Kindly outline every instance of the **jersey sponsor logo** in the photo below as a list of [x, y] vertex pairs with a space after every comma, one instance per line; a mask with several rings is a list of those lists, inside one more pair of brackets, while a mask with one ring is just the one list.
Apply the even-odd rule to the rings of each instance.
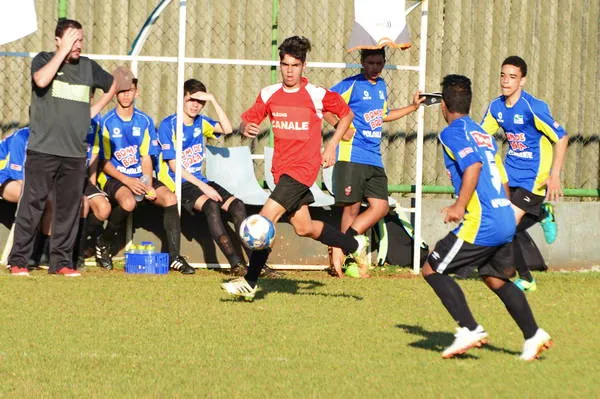
[[158, 146], [159, 144], [157, 139], [155, 139], [151, 140], [152, 147], [153, 146]]
[[274, 117], [283, 118], [287, 118], [287, 113], [283, 112], [273, 112], [272, 115]]
[[11, 163], [10, 165], [10, 169], [17, 171], [22, 171], [22, 166], [20, 165]]
[[121, 138], [122, 136], [120, 128], [116, 127], [117, 128], [113, 128], [112, 133], [112, 137], [115, 138]]
[[519, 114], [515, 114], [513, 118], [513, 123], [516, 124], [524, 124], [523, 116]]
[[507, 155], [521, 158], [528, 159], [533, 159], [533, 153], [530, 151], [516, 152], [511, 149], [508, 150]]
[[458, 154], [461, 159], [466, 157], [468, 155], [474, 152], [473, 148], [469, 147], [466, 147], [459, 151]]
[[383, 125], [383, 110], [381, 109], [375, 109], [364, 113], [363, 117], [366, 123], [370, 126], [372, 130], [375, 130]]
[[140, 127], [136, 126], [135, 125], [132, 129], [132, 135], [137, 137], [141, 136], [141, 131]]
[[516, 151], [522, 151], [528, 148], [524, 143], [526, 139], [525, 134], [526, 133], [506, 133], [506, 136], [510, 146], [511, 150]]
[[139, 165], [133, 168], [127, 168], [121, 165], [118, 165], [116, 168], [118, 171], [127, 175], [139, 175], [141, 172], [142, 174], [142, 169], [141, 165]]
[[188, 148], [187, 148], [182, 151], [182, 163], [183, 167], [187, 170], [192, 166], [203, 161], [203, 148], [202, 144], [195, 144]]
[[558, 122], [554, 121], [553, 123], [553, 127], [556, 129], [557, 129], [561, 126], [560, 125]]
[[471, 131], [470, 134], [473, 138], [476, 144], [480, 147], [485, 147], [494, 150], [493, 137], [489, 134], [477, 131]]
[[505, 122], [503, 120], [503, 116], [502, 112], [498, 112], [496, 119], [497, 119], [497, 122], [501, 123]]
[[198, 127], [195, 127], [193, 133], [193, 137], [195, 138], [201, 135], [202, 133], [202, 129]]
[[171, 149], [171, 145], [169, 144], [162, 144], [162, 147], [161, 145], [162, 150], [169, 150]]
[[[306, 141], [310, 136], [310, 131], [311, 127], [310, 123], [311, 117], [311, 111], [307, 108], [303, 108], [292, 106], [273, 105], [272, 105], [271, 121], [275, 137], [279, 139], [286, 139]], [[284, 116], [276, 116], [278, 115], [286, 115]]]
[[363, 92], [363, 96], [362, 100], [371, 100], [372, 98], [370, 94], [367, 90], [364, 90]]
[[385, 98], [384, 94], [382, 90], [379, 90], [379, 99], [381, 100], [385, 100]]
[[511, 206], [511, 201], [505, 198], [495, 198], [491, 200], [491, 204], [493, 208], [498, 208]]
[[309, 130], [309, 123], [306, 121], [289, 121], [277, 120], [273, 122], [273, 128], [278, 129], [290, 130], [305, 131]]
[[376, 138], [380, 139], [382, 134], [381, 130], [376, 131], [366, 130], [362, 130], [362, 135], [367, 138]]
[[132, 165], [138, 164], [138, 154], [139, 154], [137, 145], [131, 145], [115, 151], [114, 156], [123, 166], [127, 168]]

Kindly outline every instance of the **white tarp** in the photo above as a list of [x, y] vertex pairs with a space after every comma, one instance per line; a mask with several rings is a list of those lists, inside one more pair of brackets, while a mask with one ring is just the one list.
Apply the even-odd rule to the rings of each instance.
[[35, 0], [0, 0], [0, 45], [2, 45], [17, 40], [34, 32], [38, 29], [35, 7]]
[[410, 47], [410, 37], [406, 21], [405, 0], [354, 0], [355, 21], [351, 34], [348, 46], [348, 51], [359, 49], [369, 49], [380, 48], [384, 46], [389, 46], [397, 48], [406, 49]]

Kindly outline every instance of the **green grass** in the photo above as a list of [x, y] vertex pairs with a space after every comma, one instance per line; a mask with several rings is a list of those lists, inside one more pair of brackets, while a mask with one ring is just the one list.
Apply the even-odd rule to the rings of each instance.
[[0, 270], [0, 335], [0, 397], [30, 398], [45, 397], [212, 397], [253, 398], [282, 397], [305, 398], [453, 397], [528, 398], [599, 397], [600, 353], [599, 325], [600, 273], [537, 273], [538, 292], [527, 294], [539, 324], [552, 334], [556, 345], [538, 361], [528, 364], [518, 360], [523, 337], [499, 300], [477, 280], [460, 281], [476, 317], [490, 334], [490, 344], [456, 359], [442, 360], [441, 349], [451, 343], [455, 325], [424, 280], [399, 269], [377, 273], [370, 280], [334, 279], [321, 272], [287, 273], [283, 279], [261, 281], [262, 289], [253, 303], [231, 300], [218, 287], [226, 276], [214, 271], [201, 271], [192, 277], [175, 274], [164, 276], [125, 275], [120, 271], [106, 272], [93, 268], [79, 280], [47, 275], [44, 271], [33, 272], [31, 278], [18, 278]]

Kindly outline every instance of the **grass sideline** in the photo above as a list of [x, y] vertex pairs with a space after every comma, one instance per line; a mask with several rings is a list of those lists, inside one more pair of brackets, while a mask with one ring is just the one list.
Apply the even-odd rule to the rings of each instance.
[[109, 273], [92, 267], [82, 278], [67, 278], [36, 271], [28, 278], [11, 277], [5, 270], [0, 271], [1, 298], [0, 303], [0, 397], [30, 398], [47, 397], [110, 397], [351, 398], [392, 397], [531, 398], [600, 397], [600, 336], [599, 332], [600, 273], [537, 273], [538, 291], [527, 294], [538, 321], [554, 338], [555, 344], [540, 360], [529, 364], [517, 360], [523, 341], [519, 330], [494, 294], [478, 280], [460, 281], [476, 317], [490, 334], [490, 344], [456, 359], [441, 360], [441, 350], [452, 342], [455, 325], [425, 282], [404, 269], [388, 268], [367, 280], [335, 279], [322, 272], [286, 272], [282, 279], [262, 280], [263, 289], [252, 304], [229, 299], [218, 286], [227, 276], [215, 271], [200, 270], [195, 276], [171, 274], [165, 276], [127, 275], [118, 270]]

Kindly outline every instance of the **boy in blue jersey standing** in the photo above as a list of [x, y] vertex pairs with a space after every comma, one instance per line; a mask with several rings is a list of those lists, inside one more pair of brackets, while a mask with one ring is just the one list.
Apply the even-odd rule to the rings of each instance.
[[[517, 221], [517, 234], [514, 241], [526, 240], [524, 231], [539, 221], [542, 225], [546, 241], [551, 244], [556, 239], [556, 225], [551, 204], [543, 201], [557, 201], [562, 194], [560, 176], [568, 145], [568, 137], [563, 127], [554, 120], [546, 104], [523, 90], [527, 73], [527, 65], [523, 59], [517, 56], [511, 56], [503, 60], [500, 77], [502, 95], [492, 101], [482, 121], [482, 126], [487, 133], [495, 134], [501, 126], [507, 138], [509, 146], [505, 159], [505, 165], [510, 187], [510, 198], [514, 208]], [[536, 284], [525, 262], [519, 245], [515, 245], [515, 261], [520, 278], [514, 282], [521, 290], [532, 291], [536, 290]]]
[[153, 121], [148, 115], [135, 108], [134, 102], [137, 92], [137, 79], [133, 78], [130, 89], [117, 92], [117, 103], [115, 108], [103, 116], [101, 132], [102, 137], [100, 152], [103, 158], [102, 175], [98, 181], [115, 205], [108, 220], [107, 226], [97, 242], [96, 253], [98, 264], [107, 269], [112, 269], [112, 260], [110, 254], [110, 244], [116, 234], [123, 226], [128, 216], [137, 207], [137, 202], [145, 199], [158, 206], [164, 208], [163, 221], [170, 260], [170, 268], [185, 274], [195, 274], [194, 270], [180, 254], [180, 241], [181, 229], [176, 195], [154, 177], [152, 155], [158, 155], [158, 143]]
[[[386, 83], [380, 76], [385, 64], [385, 49], [362, 49], [360, 54], [363, 72], [345, 79], [333, 86], [331, 90], [340, 94], [355, 114], [351, 127], [340, 142], [337, 153], [337, 159], [333, 173], [333, 189], [336, 203], [343, 205], [341, 231], [353, 235], [362, 234], [374, 225], [389, 212], [387, 178], [384, 168], [380, 148], [383, 122], [394, 121], [415, 111], [424, 100], [416, 91], [411, 105], [395, 109], [388, 109]], [[339, 277], [343, 276], [342, 272], [343, 252], [338, 248], [333, 248], [334, 270]], [[338, 123], [336, 118], [330, 113], [325, 115], [325, 119], [334, 126]], [[370, 206], [360, 214], [361, 203], [365, 199]], [[361, 277], [368, 277], [367, 270], [360, 270]]]
[[[213, 94], [207, 92], [205, 85], [196, 79], [189, 79], [184, 84], [183, 126], [182, 161], [182, 180], [181, 195], [182, 207], [192, 214], [195, 210], [205, 213], [210, 234], [229, 262], [232, 274], [243, 275], [246, 271], [246, 263], [236, 252], [221, 217], [221, 210], [230, 214], [237, 232], [242, 222], [246, 217], [245, 204], [218, 184], [207, 179], [202, 175], [202, 167], [204, 159], [204, 137], [214, 138], [221, 134], [231, 134], [233, 130], [229, 119]], [[171, 190], [175, 191], [176, 147], [176, 123], [177, 115], [173, 114], [164, 119], [159, 126], [158, 135], [164, 162], [160, 164], [158, 179]], [[201, 114], [207, 102], [212, 104], [219, 120], [214, 120]]]
[[459, 222], [458, 226], [436, 244], [422, 269], [422, 274], [458, 325], [454, 342], [442, 352], [442, 358], [450, 358], [486, 343], [488, 335], [484, 328], [475, 321], [460, 287], [449, 274], [467, 276], [475, 267], [485, 283], [501, 300], [523, 333], [525, 340], [520, 359], [527, 361], [535, 360], [540, 353], [551, 345], [551, 338], [545, 331], [538, 327], [524, 293], [508, 280], [515, 272], [512, 257], [512, 241], [516, 228], [514, 213], [507, 197], [501, 171], [495, 161], [496, 141], [468, 116], [472, 97], [471, 82], [467, 77], [459, 75], [448, 75], [443, 78], [441, 111], [448, 125], [439, 135], [443, 150], [445, 164], [457, 196], [455, 203], [443, 209], [444, 222]]

